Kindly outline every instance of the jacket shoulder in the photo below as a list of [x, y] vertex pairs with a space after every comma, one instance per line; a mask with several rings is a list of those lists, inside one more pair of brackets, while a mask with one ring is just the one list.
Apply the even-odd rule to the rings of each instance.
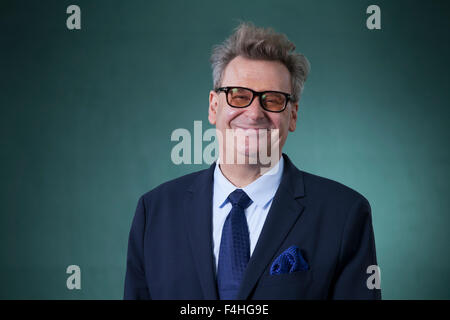
[[152, 198], [160, 198], [166, 196], [175, 196], [180, 194], [178, 193], [188, 190], [189, 188], [199, 176], [207, 173], [210, 168], [209, 169], [205, 169], [190, 173], [163, 183], [143, 194], [141, 197], [144, 201], [148, 201]]
[[301, 171], [303, 175], [304, 182], [305, 188], [305, 194], [311, 196], [315, 197], [319, 197], [322, 199], [328, 199], [342, 203], [344, 202], [349, 203], [361, 202], [365, 203], [369, 206], [369, 201], [361, 193], [350, 187], [342, 183], [335, 180], [307, 172]]

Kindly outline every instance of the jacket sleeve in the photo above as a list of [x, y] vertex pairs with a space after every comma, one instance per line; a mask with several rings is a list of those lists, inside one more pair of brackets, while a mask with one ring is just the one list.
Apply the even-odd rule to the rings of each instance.
[[376, 250], [371, 215], [371, 208], [369, 202], [362, 196], [353, 206], [347, 216], [343, 232], [339, 257], [331, 293], [331, 299], [356, 299], [377, 300], [381, 299], [381, 289], [373, 288], [369, 288], [368, 284], [368, 280], [374, 273], [367, 270], [369, 266], [377, 266]]
[[125, 278], [124, 295], [124, 300], [131, 300], [150, 299], [150, 295], [147, 286], [144, 265], [144, 238], [146, 218], [145, 215], [145, 207], [143, 197], [141, 197], [138, 202], [135, 214], [129, 235], [127, 258], [126, 274]]

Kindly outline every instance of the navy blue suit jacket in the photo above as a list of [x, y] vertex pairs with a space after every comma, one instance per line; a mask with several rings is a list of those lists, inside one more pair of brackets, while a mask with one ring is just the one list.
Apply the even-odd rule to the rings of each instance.
[[[381, 299], [380, 289], [368, 289], [366, 282], [370, 275], [366, 273], [368, 266], [377, 264], [370, 204], [361, 194], [337, 182], [298, 170], [284, 153], [285, 165], [283, 175], [258, 241], [247, 267], [238, 295], [238, 299]], [[143, 195], [139, 200], [129, 236], [124, 299], [218, 299], [212, 239], [212, 211], [213, 175], [215, 163], [210, 168], [183, 176], [163, 184]], [[292, 245], [298, 246], [309, 266], [309, 270], [279, 275], [270, 275], [270, 268], [275, 258]]]

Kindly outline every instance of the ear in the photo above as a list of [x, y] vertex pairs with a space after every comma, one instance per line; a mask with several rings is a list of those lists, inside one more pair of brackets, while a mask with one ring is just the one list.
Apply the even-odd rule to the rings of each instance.
[[291, 114], [289, 125], [289, 131], [293, 132], [296, 128], [297, 119], [298, 115], [298, 102], [294, 104], [291, 104], [290, 112]]
[[216, 92], [214, 91], [210, 91], [209, 98], [208, 121], [209, 119], [210, 124], [215, 125], [216, 123], [217, 112], [219, 100], [218, 102], [218, 96]]

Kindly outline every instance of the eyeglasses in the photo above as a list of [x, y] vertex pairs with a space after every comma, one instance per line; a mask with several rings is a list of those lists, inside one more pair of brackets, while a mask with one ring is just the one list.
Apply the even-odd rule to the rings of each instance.
[[248, 88], [240, 87], [222, 87], [215, 90], [217, 92], [225, 92], [226, 94], [227, 103], [232, 107], [239, 108], [244, 108], [249, 106], [253, 101], [256, 96], [258, 96], [260, 104], [264, 110], [271, 112], [280, 112], [284, 111], [288, 103], [291, 99], [291, 95], [283, 92], [275, 91], [266, 91], [258, 92]]

